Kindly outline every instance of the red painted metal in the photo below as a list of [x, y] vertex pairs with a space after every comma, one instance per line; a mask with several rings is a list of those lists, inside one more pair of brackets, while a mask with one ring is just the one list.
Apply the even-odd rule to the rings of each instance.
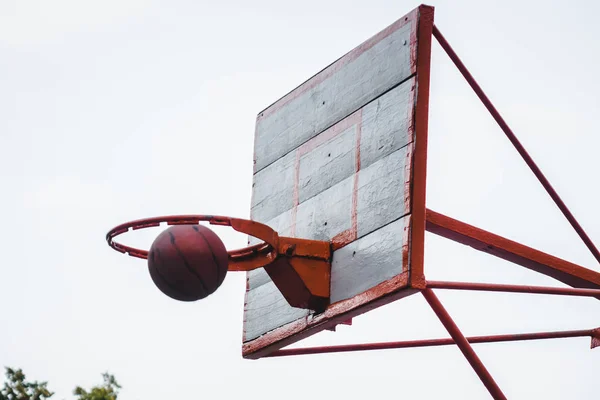
[[600, 347], [600, 328], [595, 328], [597, 329], [592, 330], [591, 337], [592, 337], [591, 342], [591, 349], [593, 349], [599, 347]]
[[506, 397], [492, 377], [467, 340], [437, 297], [433, 291], [427, 288], [421, 292], [425, 298], [465, 357], [477, 374], [486, 388], [494, 399], [506, 399]]
[[572, 296], [591, 297], [600, 297], [600, 289], [563, 288], [551, 287], [517, 285], [481, 283], [459, 282], [433, 281], [427, 281], [427, 287], [433, 289], [443, 289], [464, 290], [483, 291], [502, 292], [523, 293]]
[[424, 263], [424, 247], [426, 200], [427, 153], [428, 133], [428, 123], [431, 53], [432, 31], [434, 24], [434, 7], [420, 5], [419, 10], [416, 57], [417, 74], [416, 79], [416, 104], [414, 112], [414, 146], [412, 174], [411, 219], [410, 264], [410, 270], [409, 283], [414, 288], [421, 289], [425, 288]]
[[[457, 344], [452, 338], [442, 338], [440, 339], [425, 339], [419, 340], [356, 344], [287, 349], [283, 349], [272, 353], [265, 357], [275, 357], [332, 353], [360, 351], [383, 350], [426, 347], [444, 346]], [[544, 332], [513, 334], [479, 336], [467, 337], [467, 341], [471, 344], [507, 342], [566, 338], [587, 337], [597, 338], [600, 345], [600, 328], [594, 329], [550, 332]]]
[[526, 246], [457, 220], [427, 209], [427, 231], [469, 246], [492, 255], [554, 278], [570, 286], [582, 288], [600, 289], [600, 273]]
[[435, 25], [433, 28], [433, 35], [445, 51], [487, 109], [516, 149], [558, 207], [585, 244], [596, 259], [600, 264], [600, 253], [594, 244], [545, 176], [521, 143], [492, 103], [452, 48]]
[[133, 257], [147, 259], [148, 255], [148, 251], [135, 248], [116, 242], [114, 238], [131, 230], [137, 230], [152, 227], [158, 227], [162, 222], [168, 225], [197, 224], [201, 222], [207, 222], [212, 225], [225, 226], [229, 226], [238, 231], [249, 234], [257, 238], [261, 239], [264, 243], [237, 250], [229, 251], [230, 261], [240, 260], [241, 261], [250, 258], [261, 258], [265, 264], [257, 263], [255, 268], [263, 266], [276, 258], [280, 242], [278, 234], [273, 229], [266, 225], [253, 221], [239, 219], [222, 216], [206, 215], [173, 215], [148, 218], [127, 222], [119, 225], [110, 230], [106, 235], [106, 239], [109, 246], [118, 252], [125, 253]]

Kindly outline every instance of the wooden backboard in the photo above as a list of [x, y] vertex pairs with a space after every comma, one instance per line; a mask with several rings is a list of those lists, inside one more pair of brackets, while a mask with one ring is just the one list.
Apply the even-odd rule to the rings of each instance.
[[256, 121], [253, 191], [251, 206], [251, 219], [270, 225], [283, 236], [332, 241], [334, 247], [331, 282], [331, 304], [323, 314], [290, 307], [263, 269], [248, 272], [244, 314], [243, 357], [257, 358], [379, 306], [410, 294], [423, 283], [423, 250], [425, 211], [425, 176], [431, 35], [433, 23], [433, 7], [420, 6], [330, 65], [260, 113]]

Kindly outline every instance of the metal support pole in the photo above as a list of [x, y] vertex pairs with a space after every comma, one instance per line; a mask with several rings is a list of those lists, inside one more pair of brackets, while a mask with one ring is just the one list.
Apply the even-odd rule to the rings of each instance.
[[[359, 351], [384, 350], [407, 348], [430, 347], [438, 346], [455, 345], [453, 338], [442, 338], [440, 339], [424, 339], [418, 340], [372, 343], [365, 343], [331, 346], [325, 346], [285, 349], [279, 350], [271, 353], [264, 357], [275, 357], [305, 355]], [[466, 337], [467, 341], [471, 344], [505, 342], [536, 340], [551, 339], [585, 337], [600, 340], [600, 328], [596, 329], [576, 330], [571, 331], [543, 332], [480, 336]]]
[[434, 281], [428, 281], [426, 286], [432, 289], [442, 289], [465, 290], [503, 292], [540, 294], [573, 296], [590, 297], [600, 297], [600, 289], [572, 288], [566, 288], [548, 287], [501, 284], [458, 282]]
[[493, 398], [497, 400], [502, 399], [506, 399], [506, 397], [485, 367], [467, 340], [432, 290], [428, 288], [421, 292], [425, 298], [465, 357], [477, 374]]
[[433, 35], [437, 40], [487, 109], [516, 149], [558, 207], [577, 233], [599, 263], [600, 263], [600, 253], [594, 244], [563, 201], [523, 146], [500, 114], [449, 44], [434, 24], [433, 29]]

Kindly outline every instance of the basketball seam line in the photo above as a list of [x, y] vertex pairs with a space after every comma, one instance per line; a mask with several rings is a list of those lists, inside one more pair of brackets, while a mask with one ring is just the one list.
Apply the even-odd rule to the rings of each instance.
[[193, 226], [193, 230], [199, 234], [202, 238], [210, 251], [211, 255], [217, 271], [217, 282], [220, 283], [224, 278], [225, 277], [221, 278], [220, 268], [220, 264], [215, 256], [215, 254], [211, 245], [207, 238], [205, 237], [203, 233], [198, 230], [198, 226]]
[[172, 245], [176, 250], [181, 259], [188, 270], [191, 273], [195, 276], [196, 276], [200, 284], [207, 294], [208, 295], [212, 293], [208, 289], [201, 277], [191, 267], [188, 261], [185, 257], [183, 253], [179, 248], [176, 243], [175, 237], [174, 236], [172, 232], [168, 232], [170, 237], [171, 237], [171, 243]]
[[[157, 267], [153, 266], [153, 264], [149, 264], [149, 268], [153, 269], [156, 273], [159, 278], [175, 293], [179, 295], [184, 295], [187, 297], [189, 297], [187, 293], [183, 293], [173, 286], [173, 284], [166, 279]], [[160, 260], [161, 264], [163, 264], [164, 266], [164, 261], [161, 255], [159, 250], [157, 249], [158, 250], [154, 250]], [[185, 300], [188, 301], [190, 300]]]

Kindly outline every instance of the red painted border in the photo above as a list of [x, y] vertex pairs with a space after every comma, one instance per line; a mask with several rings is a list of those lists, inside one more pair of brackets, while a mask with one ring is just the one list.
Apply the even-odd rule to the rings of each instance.
[[427, 154], [430, 75], [432, 33], [434, 21], [434, 7], [421, 5], [419, 9], [417, 51], [417, 74], [416, 81], [417, 93], [414, 119], [415, 123], [414, 129], [415, 133], [412, 173], [412, 194], [411, 198], [412, 216], [412, 221], [410, 237], [410, 275], [409, 282], [411, 287], [424, 290], [426, 283], [424, 272], [424, 252], [426, 196]]

